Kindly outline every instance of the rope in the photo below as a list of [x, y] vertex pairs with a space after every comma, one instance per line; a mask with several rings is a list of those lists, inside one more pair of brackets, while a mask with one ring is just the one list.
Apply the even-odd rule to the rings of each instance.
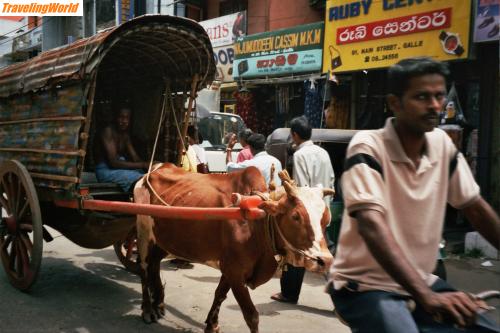
[[[268, 215], [267, 223], [268, 225], [266, 229], [266, 237], [269, 241], [274, 254], [279, 254], [276, 244], [275, 229], [278, 233], [278, 234], [285, 244], [285, 248], [286, 247], [293, 252], [297, 253], [309, 259], [314, 261], [318, 261], [318, 258], [313, 257], [308, 254], [303, 250], [298, 249], [291, 244], [286, 238], [282, 232], [274, 216]], [[262, 193], [255, 191], [251, 193], [257, 195], [264, 201], [271, 200]], [[279, 261], [279, 266], [283, 266], [284, 260]]]
[[[271, 244], [274, 254], [278, 254], [277, 250], [276, 241], [274, 234], [274, 231], [277, 230], [278, 234], [285, 244], [288, 249], [305, 257], [309, 259], [314, 261], [318, 261], [318, 259], [308, 254], [303, 250], [298, 249], [291, 244], [286, 238], [282, 232], [277, 222], [275, 217], [269, 215], [267, 220], [268, 224], [268, 228], [266, 228], [266, 233]], [[270, 199], [262, 193], [256, 191], [252, 193], [258, 195], [261, 199], [266, 201]]]
[[[157, 199], [166, 206], [171, 206], [163, 200], [157, 193], [151, 184], [149, 179], [150, 177], [153, 162], [156, 150], [161, 127], [162, 126], [166, 109], [166, 102], [168, 97], [166, 96], [170, 96], [170, 87], [168, 82], [167, 81], [163, 100], [162, 110], [155, 140], [151, 157], [149, 164], [148, 171], [146, 175], [146, 180], [147, 184]], [[156, 169], [152, 171], [156, 171]]]
[[286, 247], [290, 248], [288, 249], [303, 256], [313, 261], [318, 261], [318, 258], [313, 257], [308, 254], [303, 250], [298, 249], [291, 244], [285, 237], [276, 221], [276, 219], [273, 219], [274, 224], [276, 229], [278, 232], [278, 234], [281, 238], [285, 244], [285, 248]]
[[[271, 217], [275, 222], [275, 218], [268, 215], [267, 222], [267, 226], [265, 229], [266, 233], [266, 237], [269, 241], [270, 242], [273, 253], [273, 255], [278, 264], [277, 270], [283, 270], [283, 268], [285, 264], [285, 257], [282, 255], [278, 253], [278, 249], [277, 249], [274, 228], [275, 223], [271, 222]], [[279, 259], [276, 259], [276, 255], [279, 255]]]
[[271, 222], [271, 217], [272, 216], [268, 215], [267, 222], [267, 228], [265, 229], [266, 233], [266, 237], [269, 241], [271, 245], [272, 250], [274, 255], [278, 254], [278, 249], [277, 251], [276, 243], [274, 235], [274, 223]]
[[178, 121], [174, 107], [173, 102], [171, 103], [172, 111], [174, 116], [174, 120], [178, 134], [179, 138], [180, 138], [183, 149], [185, 149], [186, 146], [185, 145], [184, 138], [182, 136], [181, 130], [180, 130]]

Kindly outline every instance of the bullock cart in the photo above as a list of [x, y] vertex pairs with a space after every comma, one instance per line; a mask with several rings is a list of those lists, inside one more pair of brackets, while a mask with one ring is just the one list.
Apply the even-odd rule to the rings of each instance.
[[182, 139], [186, 134], [188, 123], [196, 120], [193, 106], [196, 93], [214, 78], [215, 68], [210, 41], [203, 28], [193, 21], [177, 17], [155, 15], [140, 17], [69, 45], [48, 51], [23, 63], [15, 64], [0, 71], [0, 203], [1, 207], [0, 234], [0, 257], [10, 283], [19, 290], [28, 290], [36, 280], [41, 265], [43, 242], [53, 239], [45, 225], [53, 228], [81, 247], [98, 249], [117, 244], [118, 255], [125, 265], [132, 265], [123, 251], [124, 240], [135, 226], [135, 213], [164, 217], [212, 219], [217, 218], [239, 218], [240, 208], [208, 209], [165, 207], [132, 203], [130, 193], [125, 193], [115, 184], [97, 182], [95, 177], [93, 152], [100, 129], [112, 120], [112, 111], [124, 103], [133, 110], [131, 130], [136, 149], [143, 159], [179, 163], [182, 152]]

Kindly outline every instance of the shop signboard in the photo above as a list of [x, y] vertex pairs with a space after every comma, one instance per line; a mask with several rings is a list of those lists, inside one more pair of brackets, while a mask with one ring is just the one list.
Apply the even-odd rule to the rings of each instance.
[[469, 51], [469, 37], [471, 14], [471, 0], [328, 0], [326, 9], [323, 72], [341, 72], [388, 67], [405, 58], [419, 56], [428, 56], [441, 61], [467, 58]]
[[246, 35], [246, 11], [228, 15], [205, 21], [199, 22], [205, 29], [211, 41], [217, 70], [215, 80], [223, 82], [232, 82], [233, 80], [232, 72], [233, 68], [234, 52], [234, 43], [236, 38]]
[[233, 44], [221, 47], [213, 48], [214, 55], [217, 72], [216, 70], [216, 80], [223, 82], [230, 82], [234, 81], [233, 76], [234, 47]]
[[219, 47], [233, 44], [237, 38], [245, 35], [247, 30], [246, 19], [246, 11], [245, 11], [227, 15], [208, 20], [199, 22], [199, 23], [206, 31], [211, 41], [212, 47]]
[[476, 14], [474, 30], [474, 41], [477, 42], [498, 41], [500, 38], [500, 0], [478, 0]]
[[295, 73], [316, 72], [321, 71], [324, 25], [323, 21], [305, 25], [247, 36], [237, 39], [235, 46], [235, 59], [233, 65], [233, 77], [238, 78], [263, 77], [278, 76]]

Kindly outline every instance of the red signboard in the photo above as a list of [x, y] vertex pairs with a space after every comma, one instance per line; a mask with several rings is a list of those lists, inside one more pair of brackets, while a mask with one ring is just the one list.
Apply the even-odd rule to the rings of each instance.
[[336, 43], [339, 45], [366, 41], [386, 38], [429, 31], [433, 30], [450, 28], [452, 19], [452, 8], [446, 8], [438, 10], [432, 11], [385, 20], [372, 22], [364, 24], [345, 27], [337, 30]]

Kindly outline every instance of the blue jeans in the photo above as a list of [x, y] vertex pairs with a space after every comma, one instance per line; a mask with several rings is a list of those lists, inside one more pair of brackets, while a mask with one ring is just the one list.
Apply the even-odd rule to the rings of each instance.
[[110, 168], [106, 163], [102, 162], [95, 167], [96, 178], [100, 182], [105, 182], [116, 183], [122, 188], [124, 192], [128, 192], [131, 188], [131, 186], [145, 174], [143, 170], [137, 169], [114, 169]]
[[[345, 288], [340, 290], [334, 290], [330, 287], [330, 294], [336, 310], [342, 319], [347, 322], [352, 331], [356, 333], [420, 333], [452, 333], [499, 332], [499, 328], [494, 321], [483, 315], [479, 315], [481, 322], [492, 329], [476, 326], [465, 329], [455, 328], [453, 324], [443, 323], [439, 323], [433, 320], [431, 315], [427, 313], [419, 306], [411, 313], [407, 307], [407, 301], [410, 297], [395, 293], [383, 291], [372, 291], [358, 292], [349, 290]], [[438, 280], [431, 288], [436, 292], [456, 291], [443, 280]]]

